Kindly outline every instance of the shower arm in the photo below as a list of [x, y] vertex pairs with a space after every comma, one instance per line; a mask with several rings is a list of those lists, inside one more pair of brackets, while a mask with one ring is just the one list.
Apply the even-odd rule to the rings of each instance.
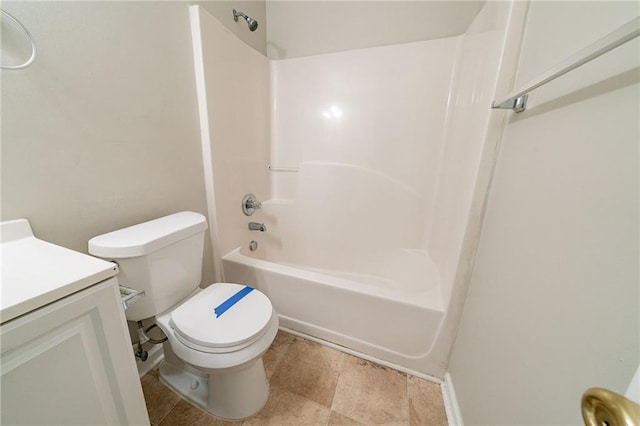
[[249, 22], [249, 19], [252, 19], [246, 13], [242, 12], [238, 12], [237, 10], [233, 9], [233, 20], [237, 22], [238, 22], [238, 18], [241, 17], [246, 21]]
[[258, 23], [257, 21], [246, 14], [235, 9], [233, 9], [233, 17], [235, 22], [238, 22], [238, 18], [241, 17], [245, 20], [251, 32], [255, 31], [258, 27]]

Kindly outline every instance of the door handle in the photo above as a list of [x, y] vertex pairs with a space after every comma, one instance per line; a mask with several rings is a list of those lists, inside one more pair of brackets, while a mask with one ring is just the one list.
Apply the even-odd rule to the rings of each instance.
[[614, 392], [601, 388], [590, 388], [582, 395], [582, 414], [584, 422], [586, 426], [640, 426], [640, 405]]

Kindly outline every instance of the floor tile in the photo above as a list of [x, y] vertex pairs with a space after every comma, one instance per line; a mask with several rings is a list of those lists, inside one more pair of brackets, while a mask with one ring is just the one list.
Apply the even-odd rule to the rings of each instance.
[[271, 384], [316, 402], [330, 408], [343, 359], [343, 354], [335, 350], [316, 343], [301, 339], [297, 339], [289, 348], [272, 377]]
[[240, 425], [242, 422], [234, 422], [221, 419], [211, 415], [196, 407], [184, 400], [181, 400], [160, 423], [159, 426], [213, 426]]
[[352, 426], [363, 425], [363, 424], [348, 417], [338, 413], [334, 411], [331, 411], [328, 422], [328, 426]]
[[422, 425], [444, 426], [448, 425], [440, 385], [411, 375], [408, 379], [408, 387], [410, 418], [410, 424], [415, 426]]
[[171, 390], [159, 382], [158, 370], [154, 369], [144, 376], [141, 381], [145, 400], [150, 421], [153, 425], [157, 425], [173, 408], [181, 399]]
[[246, 420], [242, 425], [275, 425], [279, 426], [292, 425], [326, 425], [331, 411], [327, 408], [317, 403], [283, 389], [271, 386], [269, 398], [264, 408], [256, 415]]
[[287, 353], [287, 358], [299, 361], [307, 362], [315, 364], [321, 364], [335, 369], [339, 367], [343, 361], [342, 357], [343, 353], [334, 349], [306, 339], [299, 338], [292, 344]]
[[428, 425], [439, 426], [447, 424], [440, 385], [381, 366], [281, 331], [263, 357], [266, 372], [271, 384], [270, 395], [266, 405], [257, 415], [243, 421], [233, 422], [215, 417], [183, 400], [171, 390], [159, 382], [157, 368], [142, 378], [143, 389], [151, 423], [155, 426], [206, 425], [322, 425], [339, 426], [384, 424], [388, 426], [395, 425]]
[[409, 418], [407, 383], [407, 376], [403, 373], [351, 356], [345, 355], [346, 359], [338, 382], [332, 406], [332, 410], [360, 422], [367, 424], [408, 424]]
[[263, 356], [263, 361], [267, 378], [270, 379], [280, 363], [289, 348], [297, 339], [294, 335], [280, 331], [279, 331], [267, 352]]

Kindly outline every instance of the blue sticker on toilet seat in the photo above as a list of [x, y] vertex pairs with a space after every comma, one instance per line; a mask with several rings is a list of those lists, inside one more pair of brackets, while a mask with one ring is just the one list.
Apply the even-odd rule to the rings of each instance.
[[217, 319], [220, 316], [249, 293], [255, 289], [246, 285], [245, 287], [237, 292], [231, 296], [226, 300], [215, 308], [213, 309]]

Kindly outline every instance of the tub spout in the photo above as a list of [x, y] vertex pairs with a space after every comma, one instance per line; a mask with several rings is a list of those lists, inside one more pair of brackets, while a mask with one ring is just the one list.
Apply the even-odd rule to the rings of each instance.
[[249, 230], [252, 230], [264, 232], [266, 231], [266, 227], [263, 223], [251, 222], [248, 225]]

